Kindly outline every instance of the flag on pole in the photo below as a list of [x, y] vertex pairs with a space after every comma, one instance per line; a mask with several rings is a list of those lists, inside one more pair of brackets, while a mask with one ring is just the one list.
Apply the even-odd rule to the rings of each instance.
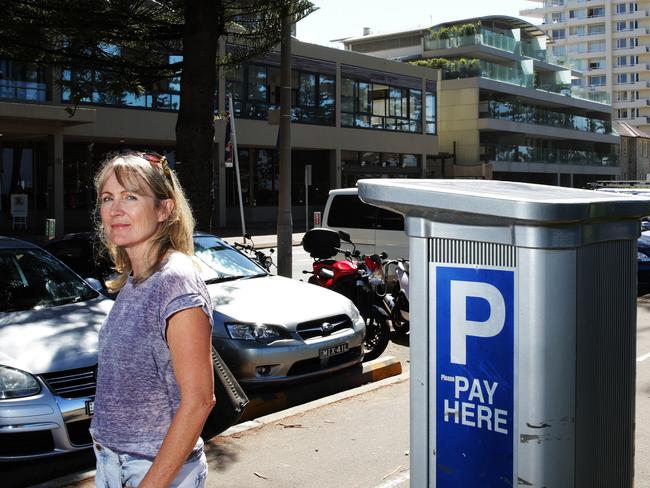
[[227, 111], [226, 114], [227, 124], [226, 122], [225, 142], [224, 146], [225, 154], [224, 159], [225, 167], [229, 168], [233, 167], [233, 146], [232, 139], [231, 112]]

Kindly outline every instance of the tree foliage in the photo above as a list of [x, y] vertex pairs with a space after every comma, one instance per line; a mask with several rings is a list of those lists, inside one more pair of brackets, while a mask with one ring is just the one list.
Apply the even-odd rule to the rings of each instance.
[[[233, 65], [268, 51], [280, 41], [282, 18], [286, 15], [297, 21], [314, 11], [314, 6], [307, 0], [0, 0], [3, 21], [0, 25], [0, 58], [55, 67], [60, 73], [58, 82], [68, 90], [73, 103], [89, 100], [95, 92], [118, 98], [127, 93], [140, 95], [147, 91], [155, 91], [158, 84], [172, 78], [181, 79], [180, 109], [176, 130], [177, 159], [184, 163], [179, 174], [192, 202], [200, 227], [208, 228], [212, 202], [211, 196], [214, 98], [217, 68], [221, 65]], [[227, 36], [230, 47], [224, 57], [217, 55], [217, 39]]]

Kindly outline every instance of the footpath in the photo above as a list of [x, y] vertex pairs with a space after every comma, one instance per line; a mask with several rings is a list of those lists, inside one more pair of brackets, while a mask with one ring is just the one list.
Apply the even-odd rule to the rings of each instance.
[[[206, 488], [404, 488], [409, 486], [409, 374], [398, 375], [239, 424], [205, 445], [209, 468]], [[40, 484], [37, 488], [63, 487], [88, 488], [96, 487], [92, 471]]]

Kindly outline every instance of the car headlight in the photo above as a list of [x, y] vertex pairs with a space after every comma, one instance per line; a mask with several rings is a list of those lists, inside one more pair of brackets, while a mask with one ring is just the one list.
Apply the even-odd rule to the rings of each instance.
[[637, 251], [637, 260], [639, 261], [646, 262], [650, 261], [650, 257], [640, 251]]
[[41, 387], [37, 380], [30, 374], [7, 366], [0, 365], [0, 399], [9, 399], [25, 397], [35, 395], [41, 391]]
[[355, 305], [351, 305], [350, 312], [350, 318], [353, 324], [363, 319], [360, 313]]
[[263, 343], [267, 343], [287, 337], [285, 331], [276, 326], [264, 324], [234, 323], [226, 324], [226, 326], [229, 334], [232, 339], [243, 340], [252, 340]]

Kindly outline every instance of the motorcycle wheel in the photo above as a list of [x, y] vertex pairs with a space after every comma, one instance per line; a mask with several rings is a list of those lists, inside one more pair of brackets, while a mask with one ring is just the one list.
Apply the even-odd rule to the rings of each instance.
[[397, 334], [401, 335], [405, 335], [409, 331], [410, 327], [410, 322], [400, 317], [398, 318], [393, 318], [391, 321], [394, 330]]
[[378, 358], [384, 351], [388, 345], [390, 333], [390, 327], [385, 317], [369, 317], [366, 321], [366, 333], [363, 346], [364, 350], [364, 357], [363, 361], [369, 361]]

